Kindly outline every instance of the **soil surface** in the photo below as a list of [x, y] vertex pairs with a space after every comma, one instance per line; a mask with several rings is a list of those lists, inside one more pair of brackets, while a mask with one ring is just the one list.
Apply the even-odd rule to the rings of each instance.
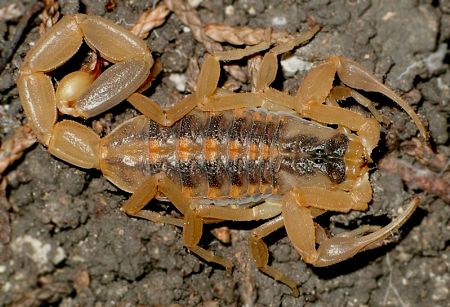
[[[377, 107], [393, 123], [384, 127], [379, 146], [373, 155], [375, 162], [371, 177], [374, 195], [369, 211], [329, 215], [319, 221], [334, 233], [355, 228], [362, 224], [386, 225], [413, 196], [421, 196], [421, 206], [396, 236], [386, 246], [362, 253], [352, 259], [331, 267], [318, 269], [304, 264], [282, 230], [265, 240], [270, 244], [271, 263], [300, 284], [300, 298], [293, 297], [289, 288], [258, 271], [249, 256], [246, 241], [251, 229], [261, 223], [222, 223], [218, 232], [208, 226], [202, 240], [203, 245], [232, 260], [235, 266], [231, 274], [192, 255], [183, 247], [180, 228], [125, 216], [119, 209], [129, 195], [109, 183], [100, 172], [76, 168], [50, 155], [42, 145], [36, 144], [4, 172], [4, 194], [0, 203], [0, 306], [19, 306], [57, 305], [66, 306], [150, 306], [154, 305], [195, 306], [449, 306], [450, 207], [449, 202], [449, 148], [450, 78], [448, 44], [450, 40], [450, 1], [409, 0], [397, 1], [367, 0], [313, 1], [275, 0], [191, 0], [203, 22], [284, 30], [294, 34], [306, 29], [308, 21], [315, 20], [323, 29], [310, 43], [290, 55], [304, 66], [279, 73], [275, 87], [288, 91], [297, 88], [308, 67], [334, 54], [343, 55], [361, 63], [407, 100], [429, 126], [434, 153], [422, 157], [418, 152], [425, 150], [406, 142], [416, 135], [416, 128], [406, 113], [390, 101], [378, 95], [371, 96]], [[194, 40], [192, 32], [172, 13], [163, 25], [152, 31], [147, 41], [154, 57], [161, 60], [164, 70], [146, 94], [164, 105], [176, 102], [190, 90], [174, 80], [186, 78], [189, 64], [202, 62], [206, 48]], [[15, 82], [22, 59], [39, 36], [40, 19], [36, 13], [31, 19], [13, 56], [0, 76], [0, 141], [5, 144], [25, 121]], [[61, 14], [72, 14], [78, 11], [103, 16], [129, 28], [143, 12], [159, 2], [142, 0], [110, 1], [59, 0]], [[5, 54], [30, 1], [0, 0], [0, 50]], [[103, 135], [125, 120], [139, 113], [124, 102], [109, 112], [85, 123]], [[410, 177], [405, 175], [405, 169], [392, 167], [376, 168], [388, 159], [408, 167]], [[172, 206], [160, 205], [162, 211], [176, 215]], [[444, 184], [444, 192], [435, 191], [438, 184]], [[345, 103], [362, 112], [366, 111], [350, 103]], [[241, 89], [248, 89], [248, 84], [240, 82]], [[0, 152], [2, 159], [8, 153]]]

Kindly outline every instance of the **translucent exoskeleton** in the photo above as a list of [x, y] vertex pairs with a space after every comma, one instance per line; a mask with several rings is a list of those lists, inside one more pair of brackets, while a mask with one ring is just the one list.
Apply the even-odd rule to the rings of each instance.
[[[403, 99], [377, 80], [364, 68], [350, 59], [333, 55], [311, 70], [302, 82], [295, 97], [269, 87], [277, 73], [278, 56], [311, 39], [320, 29], [316, 26], [286, 43], [272, 47], [266, 41], [254, 47], [206, 56], [197, 83], [197, 90], [169, 109], [162, 109], [159, 104], [138, 93], [148, 79], [153, 60], [145, 43], [124, 29], [103, 18], [79, 14], [65, 17], [40, 39], [24, 60], [17, 83], [22, 104], [29, 122], [39, 140], [55, 156], [79, 167], [100, 169], [108, 180], [133, 195], [123, 204], [122, 210], [129, 215], [182, 227], [184, 245], [191, 251], [206, 260], [231, 269], [231, 261], [199, 246], [203, 225], [225, 220], [238, 221], [266, 220], [251, 232], [248, 246], [259, 270], [291, 287], [294, 295], [299, 295], [296, 282], [268, 264], [269, 252], [262, 238], [285, 226], [288, 237], [304, 261], [315, 266], [326, 266], [345, 260], [362, 251], [377, 247], [407, 220], [418, 205], [418, 199], [413, 199], [400, 216], [384, 227], [364, 226], [347, 233], [330, 237], [313, 219], [327, 211], [347, 212], [351, 210], [365, 210], [372, 198], [368, 167], [372, 151], [379, 141], [381, 116], [370, 101], [357, 90], [381, 93], [396, 102], [414, 121], [423, 137], [427, 138], [426, 129], [414, 111]], [[218, 88], [221, 61], [239, 59], [265, 50], [253, 92], [235, 93]], [[58, 112], [84, 118], [94, 117], [126, 99], [143, 114], [123, 123], [107, 136], [101, 138], [89, 128], [70, 120], [57, 121]], [[61, 80], [56, 91], [49, 75], [53, 70], [66, 62], [77, 52], [83, 41], [113, 65], [97, 76], [81, 71], [72, 72]], [[170, 201], [183, 216], [179, 218], [158, 214], [145, 206], [154, 198]], [[351, 97], [374, 113], [374, 119], [341, 107], [335, 101]], [[334, 87], [336, 74], [342, 84]]]

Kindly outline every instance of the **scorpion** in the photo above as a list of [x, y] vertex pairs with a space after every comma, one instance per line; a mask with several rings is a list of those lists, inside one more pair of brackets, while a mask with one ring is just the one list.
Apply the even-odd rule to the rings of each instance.
[[[384, 227], [364, 225], [351, 231], [330, 237], [313, 219], [327, 211], [344, 212], [367, 209], [372, 197], [372, 189], [369, 180], [369, 167], [372, 152], [379, 142], [381, 115], [369, 100], [357, 91], [381, 93], [395, 102], [412, 118], [424, 139], [428, 138], [426, 129], [414, 110], [397, 94], [379, 81], [361, 65], [343, 56], [331, 56], [311, 70], [303, 80], [295, 97], [270, 87], [276, 76], [279, 56], [311, 40], [320, 28], [315, 26], [291, 40], [274, 46], [268, 41], [255, 46], [205, 55], [195, 91], [170, 108], [164, 108], [141, 93], [149, 87], [154, 60], [145, 42], [125, 29], [102, 17], [78, 14], [64, 17], [45, 34], [26, 55], [20, 68], [17, 85], [24, 112], [35, 135], [53, 156], [78, 167], [99, 169], [108, 180], [131, 196], [120, 209], [128, 215], [181, 227], [184, 246], [201, 258], [231, 270], [232, 262], [199, 245], [204, 225], [227, 221], [265, 221], [251, 231], [248, 242], [251, 257], [261, 271], [291, 288], [294, 296], [300, 295], [296, 282], [269, 264], [269, 250], [263, 238], [284, 227], [290, 240], [304, 262], [318, 267], [331, 265], [348, 259], [362, 251], [378, 247], [410, 217], [420, 202], [414, 197], [403, 212]], [[242, 59], [257, 53], [264, 53], [252, 92], [233, 92], [219, 87], [220, 62]], [[73, 120], [58, 121], [58, 113], [86, 119], [94, 117], [112, 108], [127, 99], [142, 115], [129, 119], [102, 138], [91, 129]], [[55, 90], [50, 74], [75, 55], [84, 42], [112, 65], [97, 75], [82, 71], [75, 71], [63, 77]], [[180, 213], [180, 217], [159, 213], [148, 208], [152, 199], [170, 201]], [[337, 102], [350, 97], [373, 113], [373, 118], [340, 106]], [[335, 85], [336, 74], [341, 84]]]

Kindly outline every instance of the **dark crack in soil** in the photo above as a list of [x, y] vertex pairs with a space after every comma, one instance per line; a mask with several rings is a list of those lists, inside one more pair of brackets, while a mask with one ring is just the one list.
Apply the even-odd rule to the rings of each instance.
[[[327, 268], [318, 269], [304, 264], [282, 231], [269, 238], [272, 264], [300, 284], [300, 298], [291, 297], [289, 288], [260, 273], [249, 258], [246, 239], [256, 223], [226, 223], [232, 240], [228, 245], [215, 238], [210, 227], [206, 230], [202, 244], [231, 259], [235, 265], [232, 275], [217, 266], [210, 265], [183, 249], [180, 229], [126, 216], [118, 210], [129, 195], [117, 189], [97, 172], [78, 169], [51, 156], [42, 145], [36, 144], [4, 174], [7, 181], [6, 193], [0, 202], [0, 306], [19, 306], [58, 305], [63, 306], [154, 306], [159, 305], [198, 306], [449, 306], [450, 208], [447, 195], [435, 195], [401, 173], [375, 169], [370, 173], [375, 196], [368, 212], [332, 216], [330, 229], [337, 232], [371, 222], [386, 224], [413, 195], [421, 196], [421, 206], [390, 244], [361, 254], [346, 262]], [[192, 1], [203, 22], [280, 29], [294, 33], [306, 28], [307, 21], [314, 17], [323, 29], [309, 44], [296, 50], [295, 55], [303, 66], [315, 63], [333, 54], [345, 55], [361, 63], [405, 97], [429, 124], [432, 146], [443, 162], [409, 155], [402, 144], [416, 134], [415, 127], [407, 115], [388, 101], [376, 105], [393, 124], [384, 129], [380, 145], [374, 155], [376, 164], [385, 157], [406, 163], [412, 172], [435, 173], [439, 182], [449, 185], [449, 148], [450, 78], [448, 44], [450, 40], [450, 2], [425, 0], [384, 1], [380, 0], [301, 1], [287, 0], [199, 0]], [[165, 24], [153, 31], [147, 41], [154, 56], [161, 58], [165, 71], [148, 93], [156, 101], [167, 103], [180, 97], [173, 77], [185, 74], [190, 59], [203, 59], [205, 48], [194, 40], [192, 33], [172, 14]], [[4, 142], [25, 122], [15, 85], [18, 69], [24, 56], [38, 37], [39, 20], [36, 15], [31, 20], [14, 55], [0, 76], [0, 141]], [[124, 26], [132, 25], [142, 12], [158, 2], [138, 0], [114, 1], [60, 0], [62, 13], [82, 12], [106, 17]], [[3, 53], [13, 37], [20, 18], [31, 1], [0, 0], [0, 49]], [[86, 123], [104, 132], [138, 113], [125, 103], [107, 114]], [[297, 87], [306, 72], [300, 67], [300, 71], [285, 71], [284, 88], [291, 89]]]

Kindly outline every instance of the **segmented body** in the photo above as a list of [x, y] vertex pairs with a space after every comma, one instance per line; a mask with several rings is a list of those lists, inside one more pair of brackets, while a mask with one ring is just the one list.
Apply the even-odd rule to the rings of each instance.
[[142, 116], [127, 121], [102, 140], [102, 151], [101, 168], [107, 178], [124, 190], [133, 192], [145, 178], [160, 172], [167, 174], [171, 180], [180, 186], [184, 194], [202, 203], [213, 203], [218, 205], [241, 204], [259, 201], [266, 198], [282, 195], [288, 190], [296, 186], [302, 186], [319, 177], [326, 177], [331, 184], [338, 184], [344, 181], [346, 169], [344, 158], [348, 143], [348, 137], [332, 129], [300, 118], [291, 114], [269, 112], [263, 109], [240, 109], [215, 113], [195, 111], [189, 114], [170, 127], [164, 127]]

